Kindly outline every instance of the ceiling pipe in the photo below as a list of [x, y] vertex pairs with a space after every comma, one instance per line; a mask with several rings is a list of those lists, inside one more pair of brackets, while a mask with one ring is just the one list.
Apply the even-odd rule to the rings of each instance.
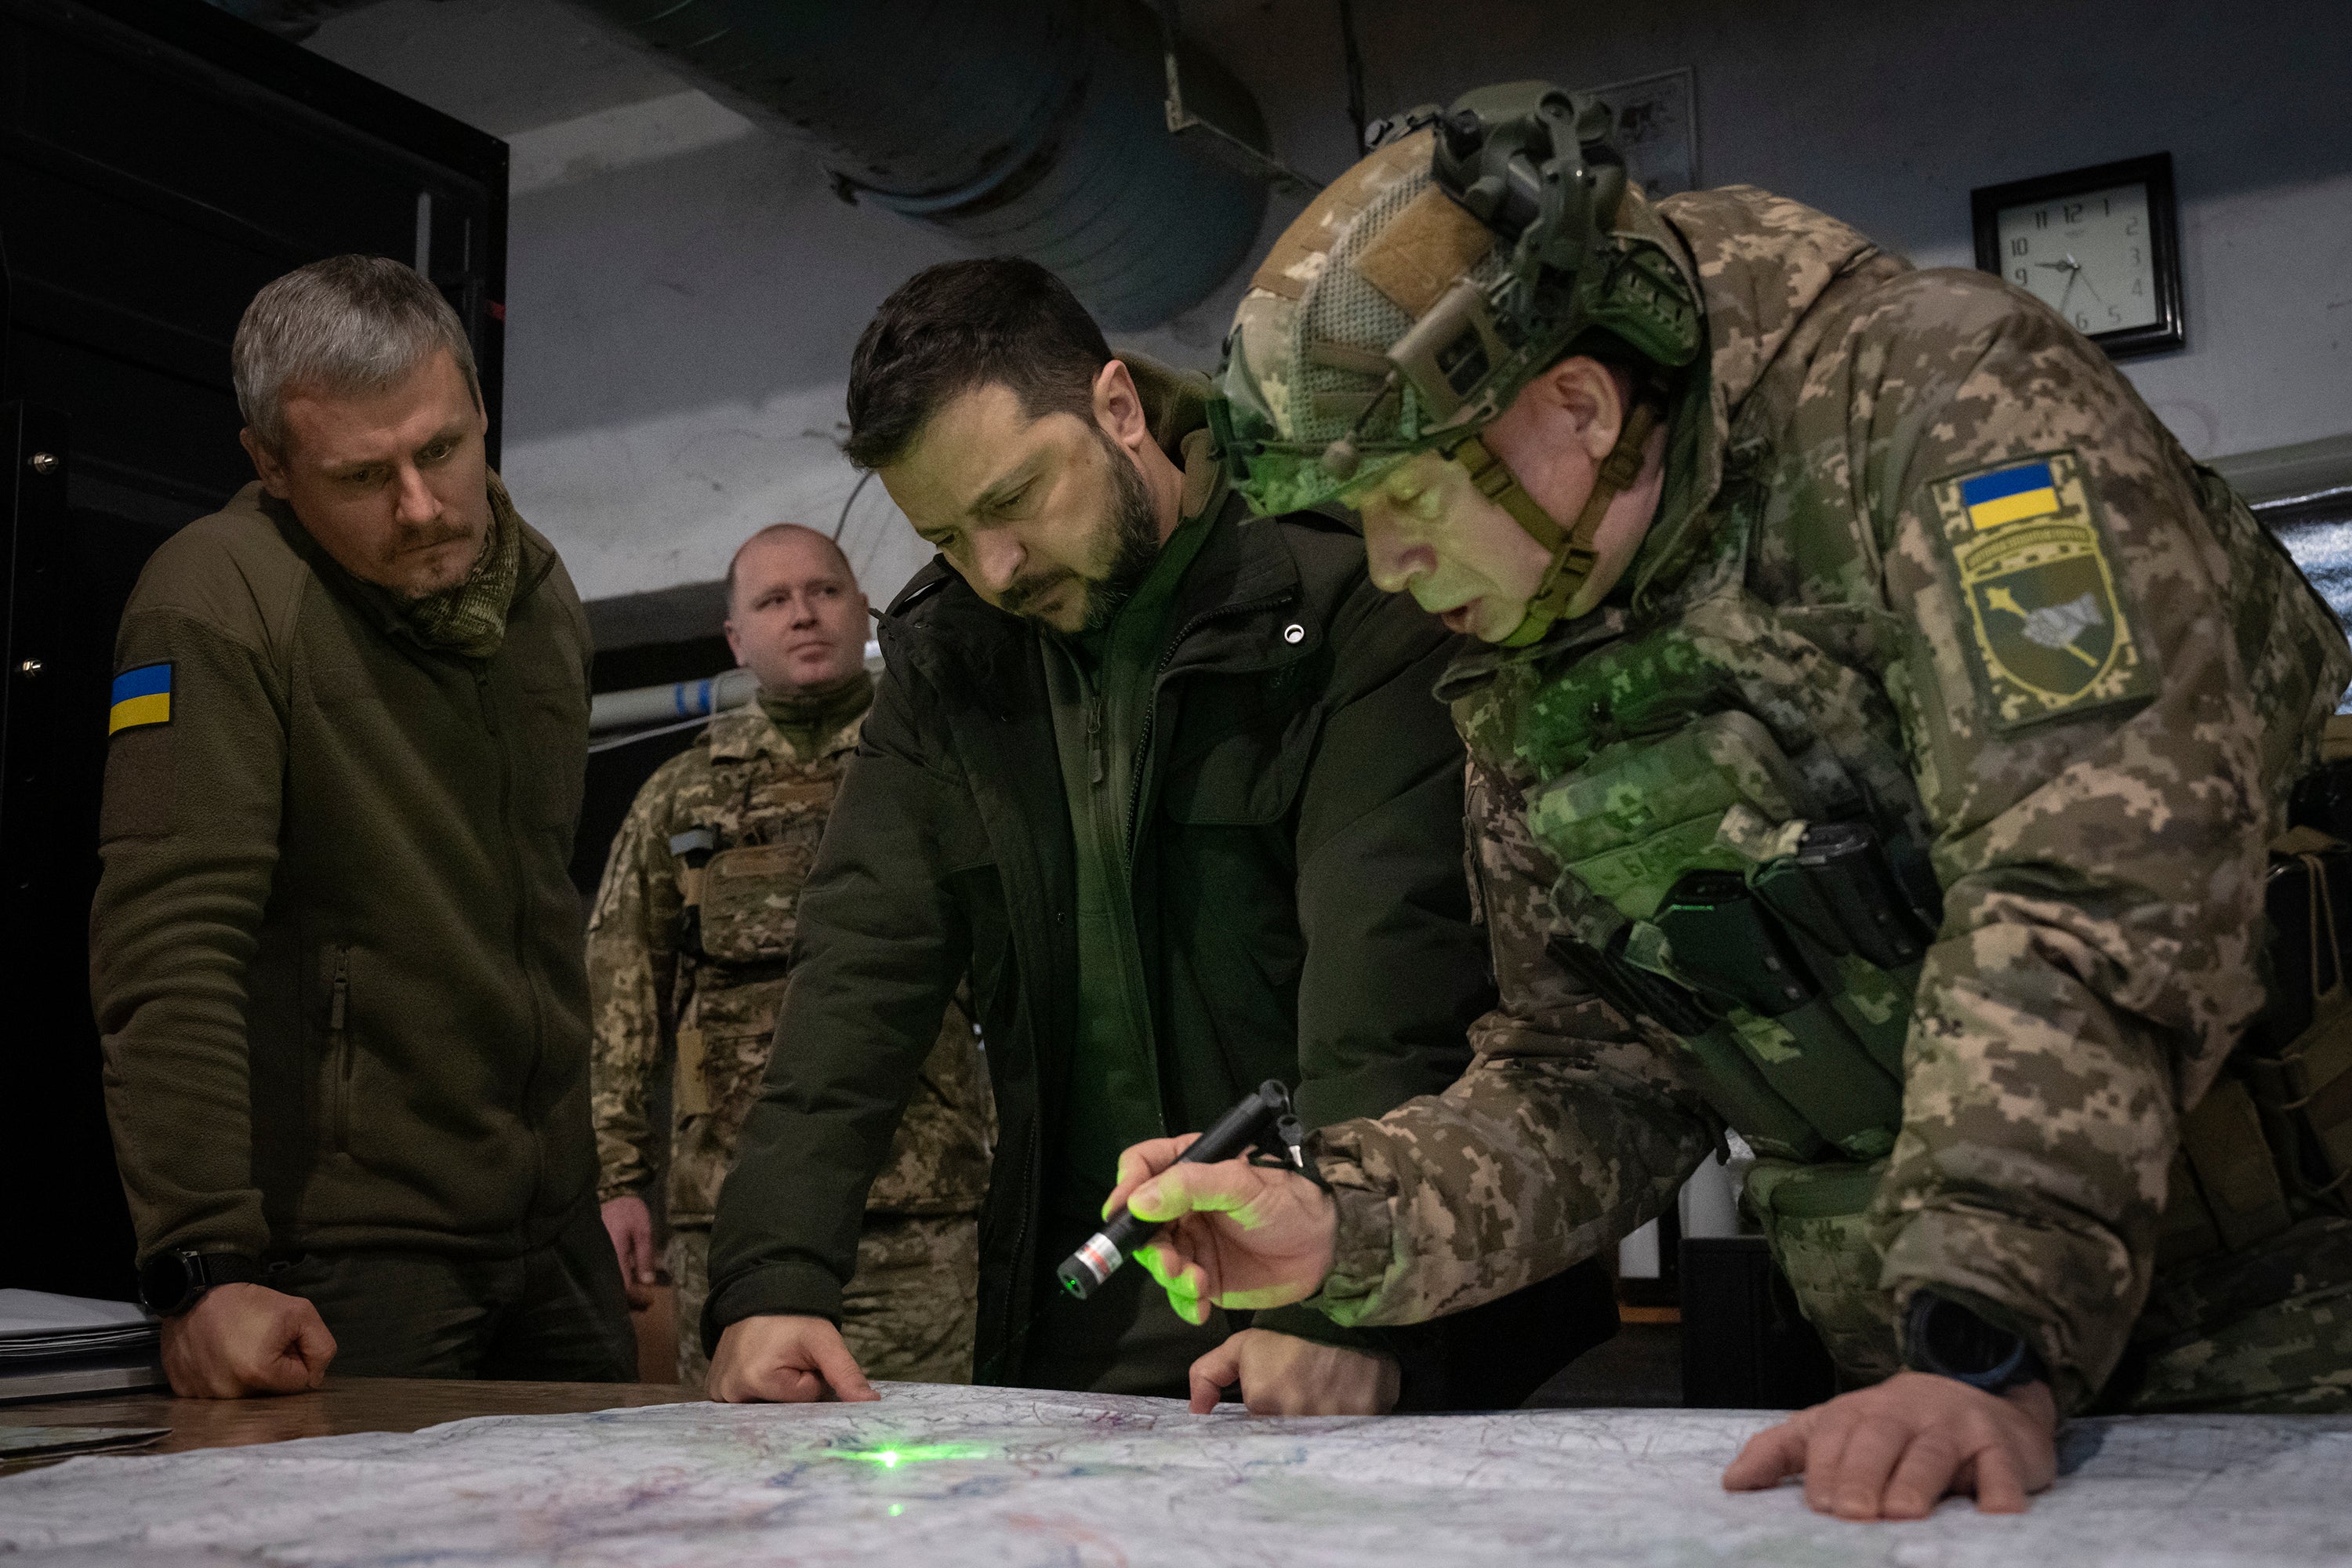
[[1058, 273], [1110, 330], [1152, 327], [1202, 301], [1242, 262], [1256, 240], [1269, 184], [1230, 143], [1265, 151], [1265, 126], [1251, 96], [1205, 56], [1177, 41], [1185, 119], [1215, 127], [1218, 136], [1176, 134], [1169, 101], [1170, 72], [1159, 18], [1131, 0], [576, 0], [655, 49], [692, 85], [810, 145], [842, 195], [946, 233], [972, 253], [1024, 255]]

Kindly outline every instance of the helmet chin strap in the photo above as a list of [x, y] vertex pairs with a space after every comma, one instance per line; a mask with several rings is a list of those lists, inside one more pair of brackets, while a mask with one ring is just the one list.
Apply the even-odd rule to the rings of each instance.
[[1469, 437], [1452, 454], [1466, 468], [1478, 490], [1513, 518], [1531, 538], [1551, 552], [1550, 561], [1519, 625], [1500, 645], [1508, 647], [1523, 647], [1543, 637], [1591, 575], [1598, 560], [1593, 541], [1612, 502], [1640, 477], [1644, 447], [1661, 416], [1657, 405], [1646, 397], [1633, 404], [1614, 447], [1599, 467], [1593, 488], [1572, 526], [1563, 532], [1478, 437]]

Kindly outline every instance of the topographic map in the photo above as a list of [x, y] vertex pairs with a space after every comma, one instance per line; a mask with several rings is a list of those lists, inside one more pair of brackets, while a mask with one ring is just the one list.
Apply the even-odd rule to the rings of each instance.
[[2352, 1559], [2352, 1418], [2181, 1417], [2076, 1423], [2063, 1442], [2066, 1477], [2023, 1518], [1982, 1518], [1960, 1501], [1917, 1523], [1855, 1527], [1811, 1515], [1793, 1488], [1740, 1498], [1720, 1492], [1719, 1468], [1769, 1415], [1720, 1412], [1565, 1411], [1477, 1415], [1270, 1420], [1234, 1412], [1195, 1417], [1174, 1401], [886, 1384], [879, 1404], [784, 1407], [678, 1405], [584, 1415], [486, 1416], [406, 1435], [348, 1436], [161, 1457], [88, 1458], [0, 1481], [0, 1555], [14, 1568], [68, 1564], [492, 1565], [905, 1564], [909, 1568], [1263, 1564], [1274, 1568], [1494, 1563], [1690, 1565], [1742, 1563], [1927, 1568], [2338, 1563]]

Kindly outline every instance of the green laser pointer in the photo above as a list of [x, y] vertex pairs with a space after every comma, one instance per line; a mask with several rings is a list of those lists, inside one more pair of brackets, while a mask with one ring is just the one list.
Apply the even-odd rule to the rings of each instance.
[[[1177, 1163], [1213, 1163], [1235, 1157], [1255, 1146], [1297, 1169], [1304, 1170], [1303, 1134], [1286, 1086], [1270, 1079], [1224, 1114], [1178, 1158]], [[1140, 1220], [1122, 1205], [1107, 1224], [1058, 1267], [1057, 1278], [1066, 1290], [1083, 1300], [1110, 1279], [1132, 1252], [1160, 1228], [1160, 1223]]]

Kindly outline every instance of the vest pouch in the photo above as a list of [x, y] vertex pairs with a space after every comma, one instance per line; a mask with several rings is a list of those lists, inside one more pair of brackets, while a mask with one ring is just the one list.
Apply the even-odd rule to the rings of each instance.
[[1881, 1069], [1844, 1025], [1829, 998], [1820, 997], [1772, 1018], [1738, 1009], [1724, 1025], [1769, 1085], [1800, 1110], [1822, 1137], [1851, 1158], [1874, 1161], [1890, 1152], [1902, 1117], [1902, 1090], [1899, 1083]]
[[1736, 873], [1702, 869], [1686, 872], [1665, 895], [1653, 925], [1664, 935], [1674, 970], [1688, 984], [1728, 1006], [1725, 1024], [1741, 1051], [1776, 1094], [1850, 1159], [1874, 1160], [1890, 1151], [1903, 1111], [1900, 1082], [1877, 1063], [1842, 1016], [1820, 971], [1826, 966], [1830, 984], [1837, 984], [1836, 964], [1817, 948], [1802, 942]]
[[[1904, 1049], [1924, 953], [1935, 932], [1926, 912], [1912, 906], [1871, 827], [1861, 821], [1784, 826], [1778, 837], [1792, 840], [1785, 853], [1769, 854], [1749, 876], [1751, 889], [1775, 911], [1834, 994], [1838, 1016], [1876, 1065], [1899, 1083], [1904, 1074]], [[1727, 837], [1754, 839], [1757, 830], [1744, 824], [1727, 827]]]
[[2169, 1175], [2167, 1204], [2159, 1233], [2159, 1268], [2215, 1251], [2247, 1248], [2287, 1229], [2292, 1222], [2280, 1173], [2248, 1088], [2234, 1077], [2225, 1076], [2215, 1082], [2197, 1106], [2179, 1120], [2179, 1144]]
[[2278, 1147], [2283, 1172], [2300, 1196], [2352, 1217], [2352, 1006], [2339, 1005], [2326, 1010], [2318, 1020], [2277, 1058], [2246, 1058], [2242, 1064], [2249, 1081], [2257, 1087], [2260, 1112]]
[[814, 844], [795, 838], [779, 843], [741, 846], [714, 854], [703, 869], [700, 880], [699, 920], [702, 955], [715, 963], [741, 964], [781, 962], [788, 956], [796, 928], [797, 900], [814, 859]]
[[1843, 985], [1831, 1002], [1839, 1017], [1874, 1062], [1898, 1084], [1904, 1080], [1904, 1053], [1922, 965], [1916, 963], [1894, 972], [1881, 970], [1850, 955], [1837, 961]]
[[1772, 820], [1786, 821], [1808, 816], [1811, 793], [1760, 721], [1743, 711], [1711, 713], [1661, 739], [1617, 742], [1599, 751], [1583, 766], [1541, 787], [1529, 800], [1527, 821], [1537, 840], [1591, 890], [1631, 919], [1647, 919], [1682, 873], [1700, 867], [1738, 872], [1748, 863], [1736, 849], [1718, 840], [1717, 828], [1731, 807], [1744, 803]]
[[1680, 1037], [1680, 1046], [1696, 1058], [1706, 1073], [1700, 1089], [1711, 1108], [1760, 1153], [1795, 1162], [1816, 1161], [1828, 1155], [1828, 1147], [1813, 1126], [1772, 1088], [1737, 1041], [1728, 1024], [1717, 1024], [1701, 1033]]
[[1747, 1174], [1742, 1199], [1761, 1226], [1773, 1258], [1849, 1388], [1877, 1382], [1901, 1369], [1892, 1301], [1882, 1286], [1883, 1258], [1868, 1226], [1868, 1214], [1886, 1164], [1808, 1163], [1760, 1157]]
[[2242, 1048], [2235, 1057], [2285, 1184], [2304, 1199], [2341, 1215], [2352, 1215], [2352, 990], [2346, 979], [2346, 941], [2352, 938], [2352, 909], [2343, 908], [2346, 885], [2352, 882], [2352, 854], [2342, 843], [2307, 827], [2297, 827], [2274, 843], [2265, 905], [2275, 934], [2272, 956], [2275, 994], [2262, 1034], [2286, 1041], [2274, 1048]]

